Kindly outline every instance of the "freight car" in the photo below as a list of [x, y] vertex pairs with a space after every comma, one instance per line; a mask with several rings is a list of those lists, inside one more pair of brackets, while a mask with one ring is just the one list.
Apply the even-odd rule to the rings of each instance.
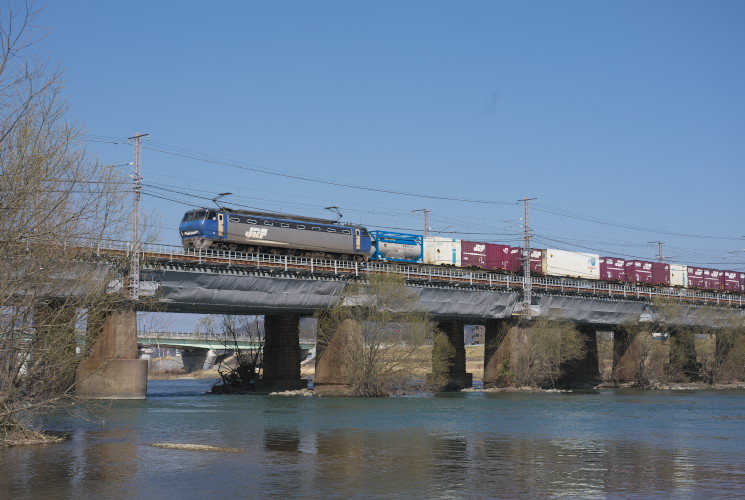
[[423, 260], [423, 236], [414, 234], [401, 233], [385, 231], [371, 231], [370, 234], [373, 240], [370, 260], [389, 261], [411, 263], [421, 263]]
[[284, 253], [290, 255], [363, 261], [368, 260], [371, 250], [371, 237], [366, 228], [359, 225], [344, 225], [331, 220], [271, 213], [243, 211], [226, 209], [220, 210], [197, 209], [186, 212], [179, 226], [183, 246], [187, 248], [202, 249], [218, 249], [256, 253]]
[[[386, 231], [368, 231], [364, 226], [340, 223], [330, 220], [280, 214], [223, 209], [219, 210], [197, 209], [186, 213], [179, 227], [184, 247], [199, 249], [221, 249], [259, 253], [281, 253], [292, 255], [362, 261], [371, 260], [475, 268], [504, 273], [521, 273], [523, 266], [523, 248], [493, 243], [486, 243], [439, 237], [425, 237], [421, 235]], [[745, 273], [674, 264], [625, 259], [552, 249], [532, 249], [530, 255], [531, 274], [537, 275], [575, 278], [656, 286], [671, 286], [745, 294]]]

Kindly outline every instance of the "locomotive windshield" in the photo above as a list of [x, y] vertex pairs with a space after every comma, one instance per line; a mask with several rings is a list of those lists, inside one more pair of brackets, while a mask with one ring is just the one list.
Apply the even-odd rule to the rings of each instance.
[[182, 220], [184, 222], [207, 219], [212, 220], [217, 220], [217, 215], [216, 211], [212, 210], [209, 211], [205, 210], [197, 210], [193, 211], [187, 212]]

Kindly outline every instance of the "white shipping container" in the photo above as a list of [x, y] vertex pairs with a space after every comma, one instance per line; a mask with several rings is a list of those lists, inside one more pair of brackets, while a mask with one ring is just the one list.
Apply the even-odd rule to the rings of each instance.
[[551, 249], [546, 249], [543, 255], [543, 266], [544, 274], [548, 275], [573, 277], [591, 279], [600, 279], [599, 259], [599, 255], [595, 254], [582, 253]]
[[688, 268], [686, 265], [670, 264], [670, 285], [673, 286], [688, 287]]
[[428, 264], [441, 265], [449, 265], [461, 267], [461, 240], [457, 239], [440, 237], [429, 237], [424, 239], [424, 262]]

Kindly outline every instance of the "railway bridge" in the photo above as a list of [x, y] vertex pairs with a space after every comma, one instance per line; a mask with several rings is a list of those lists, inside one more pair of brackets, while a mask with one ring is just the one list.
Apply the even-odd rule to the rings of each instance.
[[[523, 277], [480, 270], [437, 266], [416, 266], [377, 262], [362, 263], [276, 255], [252, 254], [224, 251], [194, 251], [171, 246], [148, 245], [143, 250], [140, 279], [142, 295], [151, 298], [138, 303], [138, 309], [209, 314], [259, 314], [265, 317], [264, 377], [267, 384], [280, 390], [305, 386], [300, 377], [301, 350], [298, 328], [300, 318], [335, 305], [347, 283], [373, 273], [395, 274], [404, 277], [408, 287], [416, 293], [421, 307], [430, 312], [447, 335], [456, 353], [450, 371], [450, 388], [470, 387], [473, 378], [465, 370], [464, 324], [485, 325], [486, 342], [484, 383], [492, 383], [503, 352], [495, 341], [506, 328], [514, 328], [522, 312]], [[549, 319], [562, 319], [576, 322], [586, 337], [590, 352], [583, 368], [587, 378], [599, 381], [609, 377], [618, 354], [613, 332], [622, 324], [650, 322], [656, 315], [655, 301], [659, 300], [679, 302], [677, 324], [693, 326], [702, 321], [696, 311], [706, 306], [714, 310], [733, 310], [740, 315], [745, 314], [745, 296], [674, 288], [648, 287], [577, 279], [531, 276], [534, 314]], [[115, 329], [122, 335], [121, 330], [136, 330], [135, 311], [122, 312]], [[102, 254], [129, 251], [125, 245], [97, 249]], [[105, 397], [105, 384], [87, 390], [90, 396]], [[322, 377], [314, 382], [318, 385], [325, 383]], [[141, 393], [142, 384], [132, 386]]]

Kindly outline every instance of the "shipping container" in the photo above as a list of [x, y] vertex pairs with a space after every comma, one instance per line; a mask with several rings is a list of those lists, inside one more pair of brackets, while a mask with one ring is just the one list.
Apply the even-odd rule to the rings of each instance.
[[709, 269], [710, 272], [707, 276], [707, 272], [704, 273], [705, 280], [705, 288], [712, 290], [721, 290], [722, 288], [721, 278], [724, 272], [719, 270], [713, 269]]
[[522, 268], [522, 262], [523, 256], [521, 247], [510, 247], [509, 254], [505, 262], [507, 266], [506, 269], [508, 272], [517, 273], [521, 272]]
[[739, 286], [738, 290], [741, 292], [745, 292], [745, 273], [741, 272], [736, 272], [737, 276], [738, 276]]
[[610, 257], [601, 257], [599, 261], [600, 267], [600, 279], [605, 281], [616, 282], [625, 282], [626, 280], [625, 259]]
[[670, 265], [666, 263], [660, 262], [652, 262], [652, 283], [656, 285], [669, 286], [670, 284]]
[[653, 283], [653, 262], [636, 260], [626, 260], [626, 280], [628, 283], [651, 284]]
[[461, 243], [461, 263], [463, 267], [487, 268], [488, 256], [489, 251], [494, 249], [489, 249], [489, 244], [464, 240]]
[[[490, 243], [475, 242], [463, 240], [461, 243], [461, 265], [464, 267], [474, 267], [486, 269], [504, 269], [505, 256], [509, 256], [509, 246]], [[503, 249], [507, 250], [506, 254]]]
[[544, 273], [545, 267], [544, 257], [545, 249], [530, 249], [530, 270], [531, 274], [542, 275], [547, 273]]
[[698, 289], [705, 289], [705, 282], [704, 273], [705, 269], [693, 266], [688, 266], [688, 287]]
[[722, 271], [707, 268], [703, 268], [692, 266], [688, 266], [688, 284], [690, 288], [709, 290], [717, 290], [721, 289], [721, 277]]
[[440, 237], [429, 237], [424, 239], [424, 260], [425, 264], [461, 266], [461, 240], [457, 239]]
[[680, 287], [688, 287], [688, 266], [684, 265], [676, 264], [670, 264], [670, 285]]
[[[490, 244], [494, 249], [494, 262], [489, 258], [487, 261], [487, 268], [491, 269], [508, 271], [512, 271], [511, 254], [512, 247], [508, 245], [498, 244]], [[491, 256], [490, 252], [487, 256]]]
[[423, 236], [414, 234], [399, 233], [384, 231], [369, 231], [373, 240], [371, 260], [376, 260], [406, 262], [417, 263], [422, 262], [423, 248]]
[[723, 271], [720, 277], [720, 281], [721, 285], [720, 288], [721, 290], [733, 292], [734, 291], [743, 291], [743, 280], [745, 277], [745, 273], [738, 272], [734, 271]]
[[545, 274], [551, 276], [563, 276], [590, 279], [600, 279], [599, 255], [593, 254], [574, 252], [552, 249], [542, 250], [543, 260], [543, 269]]

